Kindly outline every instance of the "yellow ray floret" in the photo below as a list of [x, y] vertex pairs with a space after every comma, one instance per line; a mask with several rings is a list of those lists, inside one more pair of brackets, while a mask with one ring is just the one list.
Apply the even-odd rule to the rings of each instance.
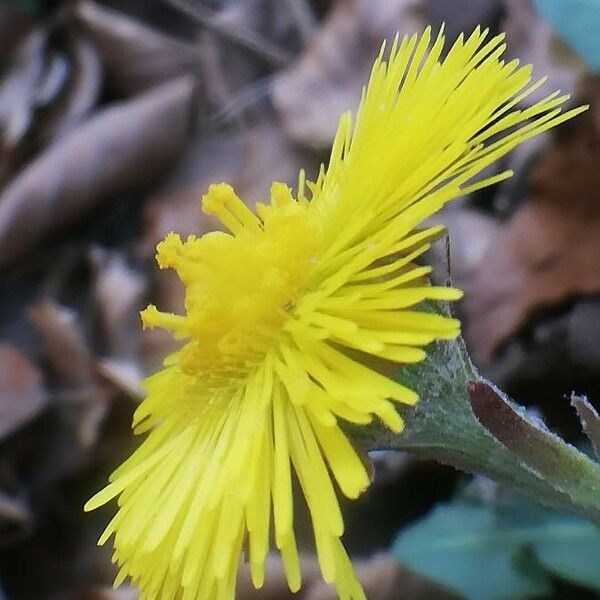
[[203, 211], [219, 219], [227, 231], [182, 240], [172, 232], [156, 248], [159, 267], [175, 269], [186, 288], [184, 315], [163, 313], [151, 305], [142, 314], [144, 327], [164, 327], [185, 344], [165, 361], [165, 368], [145, 381], [147, 396], [135, 413], [134, 428], [147, 436], [136, 452], [112, 475], [109, 485], [86, 504], [89, 511], [117, 497], [119, 509], [100, 540], [102, 544], [113, 534], [119, 582], [128, 576], [147, 600], [233, 600], [236, 574], [242, 553], [249, 562], [253, 581], [258, 588], [263, 584], [265, 558], [272, 544], [280, 551], [290, 589], [300, 588], [301, 575], [294, 531], [293, 483], [296, 479], [310, 513], [318, 557], [324, 579], [334, 585], [341, 599], [365, 599], [340, 539], [345, 528], [336, 492], [355, 499], [370, 484], [366, 468], [340, 425], [344, 422], [366, 424], [377, 418], [396, 433], [404, 427], [394, 403], [414, 404], [417, 394], [368, 367], [368, 355], [401, 364], [422, 361], [428, 343], [458, 335], [458, 321], [418, 310], [424, 300], [457, 300], [460, 291], [428, 284], [429, 268], [417, 263], [442, 228], [417, 228], [449, 200], [509, 176], [509, 171], [473, 182], [478, 172], [521, 142], [579, 113], [583, 108], [560, 113], [566, 97], [555, 93], [523, 111], [516, 106], [542, 82], [530, 83], [531, 67], [499, 60], [504, 48], [502, 35], [489, 40], [485, 30], [457, 40], [442, 61], [443, 33], [432, 39], [430, 28], [423, 35], [394, 41], [388, 53], [381, 49], [352, 126], [350, 113], [341, 118], [328, 166], [313, 184], [300, 176], [297, 197], [282, 183], [273, 184], [270, 203], [250, 211], [227, 184], [212, 185], [203, 200]]

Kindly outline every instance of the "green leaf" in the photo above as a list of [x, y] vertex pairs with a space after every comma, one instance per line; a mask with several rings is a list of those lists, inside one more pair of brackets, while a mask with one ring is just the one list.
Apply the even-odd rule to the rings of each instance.
[[401, 532], [396, 541], [392, 551], [397, 560], [411, 569], [461, 593], [469, 600], [499, 600], [534, 597], [549, 592], [551, 575], [585, 586], [600, 589], [600, 531], [592, 524], [582, 519], [520, 501], [498, 506], [471, 504], [462, 502], [439, 506], [430, 515]]
[[533, 504], [514, 497], [507, 504], [496, 506], [499, 522], [503, 528], [521, 527], [524, 533], [523, 543], [527, 545], [539, 566], [560, 578], [584, 586], [600, 590], [600, 528], [584, 519]]
[[561, 537], [556, 540], [549, 540], [535, 545], [536, 556], [542, 566], [561, 578], [583, 586], [600, 590], [600, 533], [596, 527], [589, 523], [565, 517], [560, 529], [558, 519], [555, 525], [555, 529]]
[[442, 505], [436, 509], [426, 518], [403, 531], [395, 543], [392, 551], [397, 560], [412, 570], [461, 593], [468, 600], [504, 600], [534, 597], [550, 592], [550, 580], [521, 570], [517, 559], [527, 531], [519, 528], [501, 528], [494, 512], [487, 507], [462, 504]]

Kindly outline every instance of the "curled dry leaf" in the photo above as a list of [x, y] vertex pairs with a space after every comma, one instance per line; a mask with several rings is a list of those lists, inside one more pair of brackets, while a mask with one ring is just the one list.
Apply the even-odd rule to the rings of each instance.
[[97, 385], [94, 359], [86, 343], [74, 311], [48, 300], [43, 300], [30, 308], [30, 319], [41, 337], [47, 358], [57, 378], [58, 384], [55, 394], [55, 405], [63, 419], [73, 428], [80, 446], [87, 449], [94, 443], [98, 435], [98, 430], [107, 409], [107, 392]]
[[106, 251], [100, 248], [92, 248], [91, 257], [95, 272], [94, 291], [96, 302], [108, 348], [108, 352], [111, 357], [130, 358], [136, 356], [140, 329], [139, 311], [143, 308], [144, 296], [146, 289], [146, 281], [143, 275], [128, 265], [122, 253]]
[[572, 393], [571, 400], [571, 404], [575, 409], [583, 427], [584, 431], [592, 443], [596, 455], [600, 460], [600, 416], [594, 407], [585, 396], [579, 396]]
[[[596, 168], [600, 157], [600, 120], [597, 109], [592, 108], [572, 121], [562, 125], [554, 134], [529, 177], [530, 198], [518, 209], [507, 223], [493, 234], [478, 270], [465, 285], [465, 309], [470, 317], [466, 331], [476, 361], [483, 366], [488, 365], [503, 343], [524, 328], [530, 318], [545, 308], [559, 306], [576, 297], [600, 293], [600, 271], [597, 266], [600, 253], [600, 205], [598, 201], [600, 186], [600, 171]], [[578, 103], [590, 102], [593, 108], [600, 99], [600, 79], [589, 79], [577, 99]], [[597, 356], [600, 339], [588, 330], [586, 345], [595, 344]]]
[[140, 386], [142, 375], [138, 361], [138, 353], [141, 336], [141, 327], [139, 312], [143, 306], [144, 295], [146, 290], [146, 280], [140, 273], [129, 266], [122, 253], [106, 251], [100, 248], [92, 248], [91, 259], [95, 270], [94, 293], [98, 312], [109, 356], [99, 360], [96, 366], [97, 374], [120, 392], [133, 399], [140, 399], [144, 396]]
[[[234, 23], [223, 22], [221, 17], [229, 12], [226, 7], [219, 12], [198, 3], [192, 4], [184, 0], [168, 0], [168, 4], [200, 26], [213, 32], [235, 45], [275, 66], [281, 66], [289, 63], [290, 55], [286, 50], [271, 43], [269, 39], [259, 34], [256, 30], [261, 18], [260, 12], [252, 10], [254, 6], [259, 7], [262, 0], [258, 0], [259, 5], [254, 5], [254, 0], [246, 0], [242, 3], [235, 3], [248, 6], [247, 18], [252, 24], [252, 28], [248, 27], [246, 22], [239, 21], [234, 16]], [[273, 28], [265, 24], [272, 34]], [[242, 14], [246, 11], [242, 8]]]
[[97, 366], [97, 371], [100, 376], [117, 390], [126, 396], [137, 401], [141, 401], [144, 397], [144, 392], [141, 385], [143, 375], [140, 370], [139, 365], [136, 361], [131, 360], [108, 358], [99, 360]]
[[[69, 76], [69, 62], [62, 48], [57, 48], [50, 40], [45, 52], [44, 61], [45, 67], [43, 75], [36, 90], [35, 97], [36, 106], [43, 107], [47, 106], [57, 98], [65, 86]], [[51, 28], [49, 31], [50, 37], [54, 32]]]
[[0, 124], [2, 131], [2, 145], [4, 150], [12, 147], [25, 135], [32, 121], [32, 115], [37, 103], [37, 91], [44, 72], [45, 62], [45, 53], [48, 36], [47, 30], [42, 27], [37, 27], [23, 40], [15, 55], [12, 66], [4, 78], [0, 87]]
[[370, 0], [344, 0], [335, 4], [320, 29], [315, 33], [305, 51], [298, 61], [278, 75], [272, 86], [272, 98], [285, 130], [295, 141], [314, 148], [327, 148], [334, 136], [339, 116], [343, 111], [355, 108], [359, 100], [362, 87], [367, 78], [373, 59], [379, 50], [383, 39], [393, 37], [397, 32], [410, 34], [421, 29], [423, 24], [417, 13], [417, 0], [387, 0], [379, 2], [375, 11]]
[[[284, 65], [289, 63], [292, 57], [288, 50], [296, 50], [299, 45], [299, 34], [290, 1], [276, 2], [269, 0], [246, 0], [242, 2], [226, 3], [211, 19], [214, 27], [203, 27], [198, 34], [200, 55], [202, 59], [204, 79], [207, 96], [211, 101], [221, 103], [226, 102], [236, 104], [240, 94], [252, 96], [251, 90], [256, 90], [254, 98], [259, 98], [263, 93], [258, 82], [272, 71], [272, 65]], [[250, 41], [255, 51], [250, 51], [247, 47], [229, 36], [222, 35], [226, 31], [236, 34], [243, 30], [246, 41]], [[251, 23], [252, 33], [247, 29]]]
[[75, 6], [75, 17], [77, 21], [93, 40], [101, 56], [106, 76], [106, 84], [112, 92], [118, 95], [130, 95], [144, 91], [177, 77], [197, 71], [199, 63], [196, 49], [191, 45], [162, 33], [132, 18], [88, 0], [84, 0]]
[[85, 36], [72, 31], [65, 31], [63, 36], [65, 49], [65, 58], [68, 62], [68, 78], [64, 87], [54, 100], [39, 116], [36, 126], [36, 139], [38, 146], [43, 147], [71, 131], [87, 117], [98, 100], [102, 79], [102, 68], [98, 54], [92, 42]]
[[35, 153], [80, 123], [89, 113], [96, 102], [100, 91], [101, 67], [96, 51], [89, 40], [69, 27], [68, 23], [62, 19], [50, 25], [37, 27], [24, 39], [16, 53], [13, 64], [0, 86], [0, 122], [2, 154], [0, 165], [0, 177], [6, 179], [23, 161], [26, 152]]
[[39, 369], [30, 362], [15, 349], [3, 343], [0, 347], [0, 440], [10, 435], [40, 414], [48, 404], [48, 398], [42, 382], [42, 375]]
[[42, 300], [30, 308], [29, 315], [30, 319], [41, 338], [47, 359], [62, 384], [72, 389], [87, 389], [93, 386], [93, 359], [77, 322], [76, 314], [72, 310], [48, 300]]
[[194, 84], [192, 79], [185, 77], [166, 84], [132, 100], [110, 106], [82, 125], [28, 166], [4, 191], [0, 198], [0, 265], [5, 265], [23, 254], [48, 233], [58, 231], [118, 192], [150, 183], [166, 167], [183, 146], [188, 133], [191, 120]]
[[45, 62], [45, 54], [48, 38], [48, 33], [46, 28], [39, 26], [32, 30], [21, 42], [15, 53], [11, 66], [0, 84], [0, 183], [12, 169], [17, 160], [14, 154], [17, 147], [30, 129], [37, 104], [37, 90], [44, 72]]

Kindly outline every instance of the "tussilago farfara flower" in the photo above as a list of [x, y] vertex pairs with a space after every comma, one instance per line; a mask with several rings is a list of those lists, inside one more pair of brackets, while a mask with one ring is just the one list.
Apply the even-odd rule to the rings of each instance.
[[441, 228], [417, 226], [453, 198], [508, 177], [507, 172], [472, 183], [479, 171], [520, 143], [581, 111], [559, 112], [567, 97], [555, 93], [524, 111], [515, 106], [543, 82], [530, 83], [531, 68], [499, 60], [504, 48], [502, 35], [489, 40], [478, 28], [470, 37], [458, 39], [442, 61], [443, 34], [432, 40], [430, 33], [394, 41], [386, 60], [384, 49], [376, 60], [353, 126], [350, 113], [342, 115], [328, 166], [313, 184], [300, 177], [297, 198], [283, 183], [273, 183], [270, 204], [256, 204], [256, 214], [246, 207], [228, 184], [212, 185], [202, 202], [203, 211], [218, 218], [229, 232], [216, 232], [183, 241], [173, 232], [158, 245], [157, 259], [161, 268], [174, 268], [186, 287], [185, 315], [164, 314], [151, 305], [141, 314], [145, 327], [165, 327], [186, 344], [166, 360], [165, 369], [146, 380], [147, 397], [135, 412], [135, 433], [148, 433], [140, 448], [111, 476], [111, 483], [85, 506], [91, 510], [118, 496], [119, 509], [100, 540], [102, 544], [113, 534], [119, 582], [129, 575], [144, 599], [221, 600], [234, 598], [236, 572], [243, 551], [249, 561], [254, 585], [263, 584], [265, 557], [272, 542], [279, 549], [290, 589], [300, 588], [301, 576], [294, 530], [293, 479], [297, 479], [310, 513], [323, 579], [334, 584], [341, 599], [365, 598], [340, 539], [345, 529], [334, 485], [347, 497], [356, 498], [369, 484], [369, 475], [341, 426], [345, 422], [364, 425], [376, 417], [397, 433], [404, 427], [394, 403], [414, 404], [417, 394], [366, 366], [368, 355], [401, 364], [422, 361], [428, 343], [458, 335], [458, 321], [418, 310], [423, 300], [457, 300], [460, 291], [427, 284], [428, 267], [415, 264]]

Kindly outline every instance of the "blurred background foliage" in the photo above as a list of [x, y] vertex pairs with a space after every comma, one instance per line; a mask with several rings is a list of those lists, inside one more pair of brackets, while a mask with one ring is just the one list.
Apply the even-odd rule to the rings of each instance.
[[[265, 198], [273, 178], [294, 184], [300, 167], [313, 175], [327, 154], [340, 111], [355, 107], [382, 38], [445, 23], [449, 39], [480, 24], [507, 33], [508, 55], [534, 64], [536, 76], [548, 75], [548, 87], [574, 93], [574, 103], [590, 102], [591, 109], [554, 132], [528, 143], [493, 168], [515, 170], [515, 178], [454, 202], [437, 219], [449, 225], [451, 278], [467, 294], [457, 309], [469, 351], [479, 369], [569, 442], [584, 448], [587, 442], [569, 399], [572, 391], [587, 395], [592, 407], [600, 405], [600, 84], [595, 70], [600, 67], [600, 4], [592, 0], [74, 0], [13, 0], [0, 3], [0, 534], [0, 599], [5, 600], [134, 600], [137, 592], [131, 588], [111, 589], [110, 551], [94, 544], [111, 511], [84, 516], [80, 507], [134, 445], [128, 426], [140, 394], [140, 378], [155, 369], [173, 345], [161, 332], [142, 332], [137, 312], [149, 302], [177, 311], [183, 292], [172, 276], [153, 267], [154, 244], [170, 230], [199, 234], [216, 226], [198, 210], [201, 195], [212, 181], [228, 180], [249, 204]], [[582, 518], [535, 506], [503, 486], [403, 452], [372, 452], [376, 475], [370, 490], [357, 502], [347, 503], [347, 542], [370, 600], [503, 599], [600, 599], [600, 533]], [[305, 588], [295, 596], [286, 591], [277, 558], [269, 559], [267, 583], [262, 591], [253, 591], [244, 567], [240, 572], [239, 599], [334, 600], [333, 592], [319, 580], [305, 517], [297, 517], [305, 554]]]

